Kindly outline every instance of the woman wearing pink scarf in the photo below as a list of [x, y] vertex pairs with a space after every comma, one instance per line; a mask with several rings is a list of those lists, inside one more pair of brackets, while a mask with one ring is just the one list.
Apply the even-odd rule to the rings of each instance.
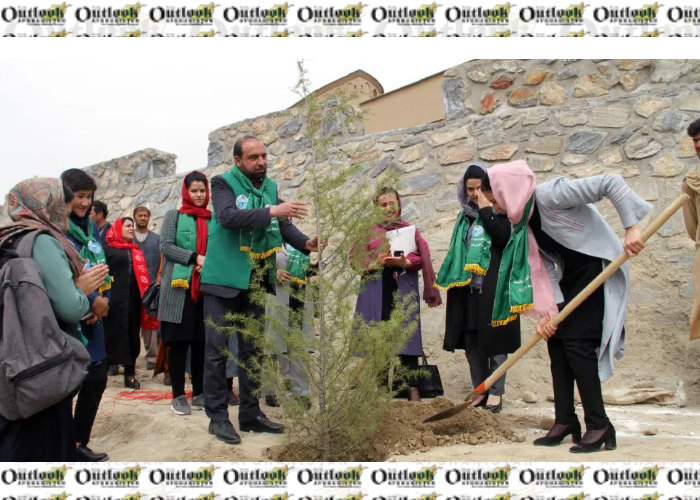
[[[401, 200], [397, 191], [391, 188], [383, 188], [375, 198], [375, 202], [385, 213], [385, 223], [376, 226], [376, 233], [366, 246], [366, 251], [371, 255], [376, 256], [377, 263], [382, 267], [382, 278], [377, 280], [365, 280], [365, 285], [357, 300], [356, 313], [366, 322], [388, 320], [394, 305], [394, 292], [404, 295], [413, 294], [419, 303], [418, 271], [422, 271], [424, 284], [423, 298], [430, 308], [442, 305], [439, 291], [433, 287], [435, 278], [428, 245], [416, 228], [415, 236], [417, 251], [398, 257], [390, 256], [385, 232], [412, 225], [401, 219]], [[402, 364], [410, 368], [418, 368], [418, 359], [423, 355], [419, 306], [413, 319], [417, 320], [417, 328], [401, 352], [400, 356]], [[410, 387], [408, 398], [413, 401], [420, 401], [418, 387]]]
[[[518, 282], [505, 297], [505, 302], [510, 301], [511, 311], [525, 311], [540, 318], [537, 331], [548, 343], [555, 399], [555, 424], [545, 437], [535, 440], [534, 445], [551, 446], [559, 444], [570, 434], [575, 444], [569, 451], [576, 453], [598, 451], [604, 444], [606, 449], [614, 449], [616, 445], [615, 429], [606, 416], [600, 382], [612, 375], [612, 362], [623, 355], [629, 269], [627, 263], [556, 328], [547, 322], [600, 273], [606, 265], [624, 250], [631, 256], [640, 252], [644, 246], [637, 224], [650, 210], [651, 206], [635, 194], [619, 175], [604, 175], [571, 181], [561, 176], [536, 187], [535, 176], [523, 160], [491, 167], [480, 188], [495, 207], [506, 212], [515, 229], [505, 252], [499, 275], [510, 276], [512, 272], [526, 277], [525, 283]], [[624, 246], [597, 210], [591, 204], [607, 197], [614, 205], [626, 230]], [[581, 438], [581, 427], [574, 408], [574, 382], [578, 387], [584, 411], [586, 431]], [[530, 287], [531, 305], [513, 305], [513, 293]], [[514, 256], [509, 265], [505, 256], [509, 251], [509, 245]], [[494, 310], [498, 309], [499, 295]]]

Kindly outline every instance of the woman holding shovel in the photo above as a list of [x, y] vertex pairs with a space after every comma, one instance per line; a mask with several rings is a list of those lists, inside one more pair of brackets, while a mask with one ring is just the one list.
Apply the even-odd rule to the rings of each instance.
[[[624, 250], [630, 256], [638, 254], [644, 246], [637, 224], [653, 207], [635, 194], [619, 175], [603, 175], [572, 181], [561, 176], [536, 187], [534, 174], [523, 160], [491, 167], [480, 188], [495, 208], [507, 213], [514, 229], [502, 259], [493, 314], [493, 324], [505, 324], [516, 319], [519, 312], [529, 311], [540, 317], [536, 332], [548, 342], [555, 401], [555, 424], [546, 435], [533, 443], [539, 446], [555, 446], [570, 434], [575, 444], [569, 451], [576, 453], [598, 451], [604, 444], [606, 449], [616, 448], [615, 429], [606, 416], [600, 381], [611, 377], [613, 360], [622, 356], [624, 349], [624, 330], [629, 282], [628, 264], [621, 267], [557, 327], [548, 323], [550, 319], [601, 273], [606, 264], [616, 258]], [[625, 237], [623, 245], [598, 211], [591, 204], [606, 198], [613, 203], [625, 228]], [[586, 431], [583, 437], [574, 406], [574, 381], [578, 387], [583, 406]]]

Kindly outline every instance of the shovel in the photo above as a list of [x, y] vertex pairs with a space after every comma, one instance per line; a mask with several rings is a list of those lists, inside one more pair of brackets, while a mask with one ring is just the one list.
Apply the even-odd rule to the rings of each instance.
[[[481, 395], [487, 390], [533, 347], [540, 341], [541, 337], [535, 334], [513, 354], [490, 376], [469, 394], [463, 403], [429, 417], [423, 423], [440, 421], [457, 415], [468, 407]], [[628, 260], [628, 256], [623, 252], [614, 260], [568, 304], [550, 321], [551, 325], [558, 325], [563, 321], [598, 288], [621, 267], [624, 262]], [[679, 210], [690, 198], [687, 194], [682, 194], [651, 223], [641, 234], [642, 241], [646, 242], [651, 236], [659, 230], [661, 226], [667, 222], [673, 214]]]

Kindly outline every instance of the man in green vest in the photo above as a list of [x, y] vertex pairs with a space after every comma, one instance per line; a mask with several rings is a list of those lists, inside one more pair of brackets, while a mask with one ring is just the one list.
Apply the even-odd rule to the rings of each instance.
[[[264, 308], [250, 302], [249, 290], [252, 270], [250, 258], [268, 261], [273, 267], [266, 277], [271, 294], [276, 277], [275, 266], [275, 254], [285, 242], [307, 254], [319, 249], [318, 237], [308, 238], [288, 220], [292, 217], [302, 217], [308, 214], [307, 205], [299, 201], [284, 202], [277, 197], [277, 186], [267, 175], [267, 156], [265, 146], [255, 137], [247, 136], [236, 141], [233, 150], [235, 165], [231, 170], [211, 179], [211, 194], [214, 212], [209, 230], [208, 248], [201, 274], [201, 289], [204, 293], [204, 316], [211, 319], [217, 326], [206, 325], [206, 336], [204, 382], [205, 410], [210, 419], [209, 432], [225, 443], [238, 444], [242, 440], [229, 420], [227, 400], [226, 365], [227, 358], [222, 352], [227, 346], [227, 336], [215, 327], [230, 326], [223, 318], [227, 312], [252, 314], [259, 317], [264, 315]], [[254, 379], [252, 362], [261, 355], [257, 346], [238, 334], [239, 384], [240, 392], [239, 425], [241, 431], [283, 433], [284, 425], [269, 420], [261, 411], [255, 394], [259, 388]]]

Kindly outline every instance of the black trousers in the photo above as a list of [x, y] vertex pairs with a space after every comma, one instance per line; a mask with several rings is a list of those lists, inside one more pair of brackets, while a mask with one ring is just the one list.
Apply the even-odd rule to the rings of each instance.
[[557, 424], [569, 425], [577, 422], [574, 403], [574, 381], [578, 388], [584, 411], [584, 418], [587, 430], [606, 429], [609, 423], [604, 406], [601, 384], [598, 373], [598, 362], [596, 349], [600, 344], [600, 339], [559, 338], [555, 335], [549, 339], [547, 343], [551, 364], [555, 402], [555, 420]]
[[[206, 337], [204, 371], [204, 384], [205, 410], [209, 419], [215, 422], [225, 421], [229, 419], [227, 402], [228, 394], [226, 371], [227, 356], [223, 352], [227, 345], [227, 335], [206, 323], [205, 329]], [[262, 353], [255, 344], [244, 340], [242, 335], [237, 333], [238, 348], [240, 404], [238, 418], [239, 422], [246, 422], [254, 419], [262, 414], [259, 405], [259, 374], [254, 371], [253, 359], [259, 361]], [[251, 303], [248, 291], [241, 291], [237, 297], [230, 299], [221, 298], [208, 294], [204, 295], [204, 319], [211, 319], [217, 327], [232, 326], [222, 318], [228, 312], [248, 314], [261, 318], [264, 314], [264, 308]]]
[[72, 411], [72, 397], [67, 397], [54, 405], [26, 419], [11, 421], [7, 420], [0, 416], [0, 462], [76, 462], [76, 442]]
[[185, 341], [180, 342], [168, 342], [168, 367], [171, 379], [173, 398], [185, 395], [185, 383], [186, 361], [188, 347], [192, 347], [191, 361], [192, 383], [192, 397], [203, 394], [203, 381], [205, 346], [203, 342]]
[[105, 360], [100, 362], [91, 364], [88, 369], [88, 373], [82, 384], [80, 391], [78, 394], [74, 410], [74, 421], [76, 442], [86, 447], [90, 440], [91, 433], [100, 403], [107, 384], [107, 380], [108, 362]]

